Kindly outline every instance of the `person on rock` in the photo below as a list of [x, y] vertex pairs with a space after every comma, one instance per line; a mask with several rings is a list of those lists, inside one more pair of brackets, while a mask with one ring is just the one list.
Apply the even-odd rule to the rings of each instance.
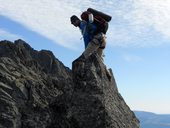
[[94, 52], [98, 52], [97, 53], [103, 60], [103, 51], [105, 47], [106, 42], [105, 38], [105, 34], [101, 33], [97, 33], [97, 26], [93, 23], [88, 22], [84, 20], [80, 20], [77, 16], [73, 15], [73, 17], [72, 15], [70, 19], [71, 21], [71, 25], [72, 23], [75, 27], [79, 27], [79, 29], [80, 29], [84, 40], [85, 50], [82, 55], [86, 60], [91, 54], [93, 54]]
[[[80, 57], [80, 58], [85, 60], [86, 59], [92, 54], [96, 52], [97, 54], [101, 59], [103, 62], [103, 51], [105, 47], [106, 43], [106, 37], [104, 33], [100, 32], [99, 33], [97, 27], [93, 22], [93, 21], [80, 20], [76, 15], [74, 15], [70, 17], [71, 24], [75, 25], [74, 26], [79, 28], [80, 29], [84, 40], [85, 50]], [[111, 77], [110, 70], [109, 72], [106, 68], [106, 74], [110, 81]], [[83, 15], [82, 13], [81, 17], [83, 17]], [[85, 17], [86, 15], [86, 14], [84, 15]]]

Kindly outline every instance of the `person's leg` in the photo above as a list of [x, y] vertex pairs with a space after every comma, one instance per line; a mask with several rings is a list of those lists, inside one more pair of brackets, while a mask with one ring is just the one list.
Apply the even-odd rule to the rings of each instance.
[[101, 41], [100, 46], [97, 50], [98, 55], [101, 57], [102, 61], [104, 61], [103, 56], [104, 56], [103, 53], [104, 49], [106, 45], [106, 37], [102, 32], [101, 35]]
[[97, 48], [98, 50], [100, 46], [100, 42], [95, 38], [90, 42], [89, 43], [87, 47], [83, 53], [84, 57], [87, 58], [93, 53], [96, 51], [97, 51]]
[[97, 53], [102, 59], [103, 55], [103, 49], [99, 48], [97, 49]]
[[83, 53], [83, 54], [85, 57], [86, 58], [87, 58], [93, 53], [96, 51], [101, 58], [103, 54], [103, 50], [104, 48], [103, 49], [99, 47], [104, 47], [105, 47], [106, 43], [106, 38], [104, 34], [102, 33], [98, 33], [100, 34], [95, 35], [93, 39], [91, 40], [93, 41], [90, 41], [87, 47]]

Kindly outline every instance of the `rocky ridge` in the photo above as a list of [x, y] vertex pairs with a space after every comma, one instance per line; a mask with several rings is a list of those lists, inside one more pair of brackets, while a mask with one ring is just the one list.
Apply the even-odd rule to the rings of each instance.
[[72, 65], [72, 70], [66, 67], [57, 59], [55, 57], [51, 51], [45, 50], [37, 51], [32, 48], [25, 42], [19, 39], [13, 43], [8, 41], [1, 41], [0, 44], [0, 128], [139, 128], [139, 122], [138, 120], [123, 99], [119, 93], [117, 87], [113, 74], [110, 82], [108, 79], [106, 73], [106, 67], [95, 53], [88, 59], [83, 61], [79, 58], [74, 61]]

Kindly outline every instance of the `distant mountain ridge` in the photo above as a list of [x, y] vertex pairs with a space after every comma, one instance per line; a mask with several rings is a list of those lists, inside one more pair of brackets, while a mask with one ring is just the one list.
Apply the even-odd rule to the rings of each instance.
[[149, 112], [141, 111], [134, 111], [136, 116], [137, 116], [140, 121], [141, 128], [170, 128], [170, 114], [157, 114]]

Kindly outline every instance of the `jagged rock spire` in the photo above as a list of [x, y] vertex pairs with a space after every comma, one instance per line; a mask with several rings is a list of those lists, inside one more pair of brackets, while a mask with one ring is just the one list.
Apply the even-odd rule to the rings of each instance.
[[32, 48], [25, 42], [21, 40], [18, 40], [13, 43], [8, 41], [1, 41], [0, 44], [0, 128], [139, 128], [139, 122], [132, 111], [129, 108], [119, 93], [112, 73], [111, 81], [107, 78], [106, 71], [106, 67], [99, 58], [94, 54], [88, 60], [83, 61], [79, 58], [73, 62], [72, 70], [65, 66], [58, 60], [55, 57], [51, 51], [45, 50], [37, 51]]
[[81, 58], [73, 62], [73, 71], [72, 69], [73, 75], [74, 87], [72, 103], [73, 104], [72, 109], [74, 119], [78, 121], [79, 123], [79, 127], [82, 128], [139, 128], [139, 123], [134, 114], [129, 108], [121, 96], [118, 92], [117, 86], [114, 78], [112, 74], [112, 76], [111, 82], [107, 77], [106, 72], [106, 67], [101, 60], [100, 57], [95, 54], [91, 55], [88, 60], [82, 61]]

